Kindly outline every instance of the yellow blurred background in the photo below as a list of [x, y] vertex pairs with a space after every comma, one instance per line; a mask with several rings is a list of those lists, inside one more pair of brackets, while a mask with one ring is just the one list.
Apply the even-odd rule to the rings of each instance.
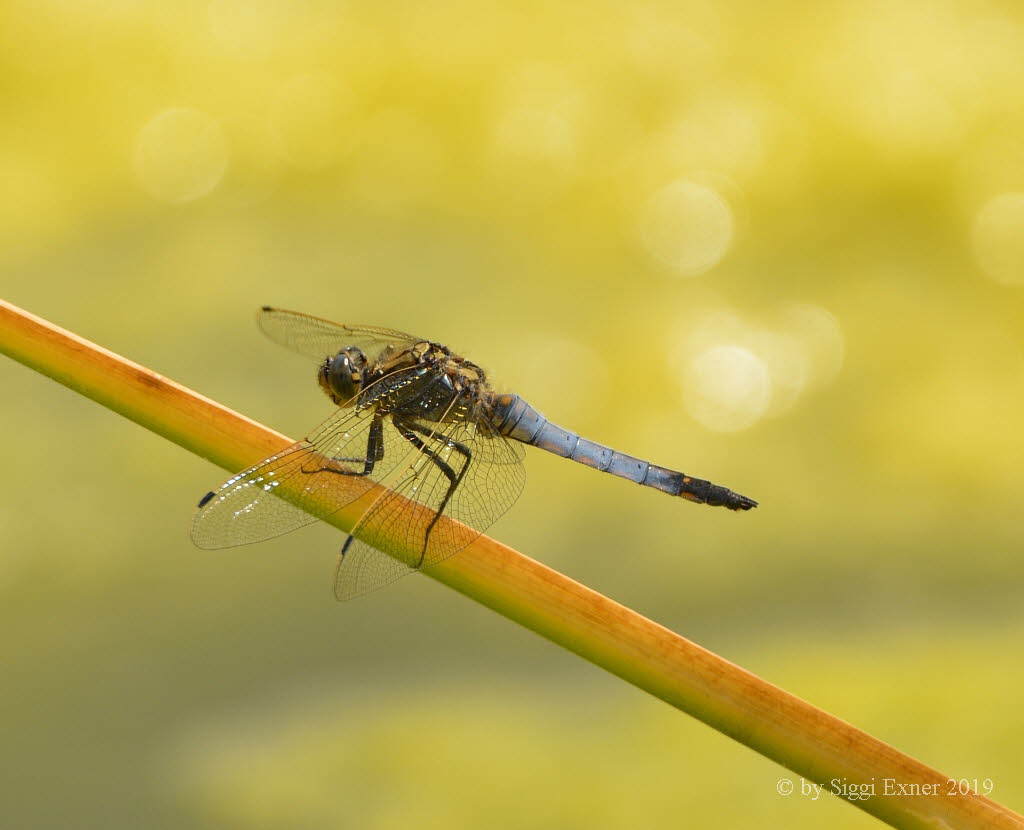
[[[1024, 394], [1024, 7], [1008, 2], [663, 2], [433, 3], [5, 0], [0, 7], [0, 273], [3, 297], [298, 438], [330, 412], [308, 364], [261, 338], [252, 321], [261, 303], [427, 335], [463, 352], [560, 424], [623, 451], [727, 485], [762, 502], [750, 515], [696, 507], [532, 450], [526, 494], [492, 534], [957, 777], [992, 781], [992, 798], [1022, 810]], [[347, 606], [334, 604], [328, 584], [340, 534], [316, 527], [258, 546], [209, 553], [192, 547], [187, 532], [197, 497], [226, 478], [222, 471], [10, 361], [5, 361], [0, 638], [0, 807], [7, 827], [398, 828], [872, 827], [876, 821], [836, 799], [778, 795], [782, 768], [421, 576]]]

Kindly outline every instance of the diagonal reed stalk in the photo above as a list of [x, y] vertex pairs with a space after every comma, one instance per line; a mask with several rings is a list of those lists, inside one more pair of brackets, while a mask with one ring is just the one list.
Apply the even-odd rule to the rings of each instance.
[[[903, 828], [1024, 828], [1024, 817], [979, 794], [951, 795], [947, 776], [607, 598], [484, 535], [463, 552], [432, 569], [430, 576], [646, 691], [827, 789], [835, 778], [851, 789], [875, 783], [875, 796], [852, 803], [893, 826]], [[119, 356], [0, 300], [0, 351], [232, 472], [291, 443], [290, 439]], [[344, 532], [351, 528], [360, 507], [359, 503], [326, 518]], [[884, 795], [881, 783], [888, 779], [900, 794]]]

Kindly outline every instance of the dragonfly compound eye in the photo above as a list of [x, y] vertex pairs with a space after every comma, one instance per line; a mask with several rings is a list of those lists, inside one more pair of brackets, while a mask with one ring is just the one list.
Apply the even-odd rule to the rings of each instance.
[[366, 360], [362, 352], [354, 347], [341, 350], [334, 358], [327, 360], [321, 370], [320, 379], [321, 385], [334, 402], [341, 405], [358, 395], [362, 387]]

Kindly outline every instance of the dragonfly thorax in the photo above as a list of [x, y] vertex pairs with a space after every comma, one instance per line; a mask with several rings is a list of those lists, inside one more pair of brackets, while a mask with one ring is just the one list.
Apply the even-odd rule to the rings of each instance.
[[340, 350], [334, 357], [326, 359], [320, 368], [318, 376], [319, 385], [335, 404], [341, 406], [354, 400], [363, 387], [367, 365], [366, 357], [360, 349], [351, 347]]

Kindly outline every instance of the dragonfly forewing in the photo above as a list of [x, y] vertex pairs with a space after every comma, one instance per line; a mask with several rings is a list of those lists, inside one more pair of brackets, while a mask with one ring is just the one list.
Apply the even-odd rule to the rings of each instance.
[[338, 353], [341, 349], [354, 347], [363, 350], [370, 359], [376, 358], [388, 348], [395, 349], [409, 346], [419, 341], [415, 336], [393, 329], [337, 323], [307, 314], [264, 306], [257, 314], [257, 323], [267, 337], [286, 348], [319, 362]]
[[324, 519], [363, 496], [415, 451], [386, 418], [380, 416], [375, 406], [339, 410], [305, 440], [298, 442], [231, 478], [215, 491], [205, 496], [193, 521], [192, 538], [199, 547], [214, 549], [256, 542], [282, 535], [319, 519]]

